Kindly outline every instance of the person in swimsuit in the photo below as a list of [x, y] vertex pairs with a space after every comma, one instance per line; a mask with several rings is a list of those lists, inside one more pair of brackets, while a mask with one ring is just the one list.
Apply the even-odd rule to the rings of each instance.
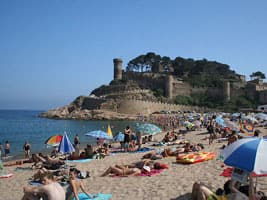
[[10, 152], [10, 145], [8, 141], [6, 141], [5, 146], [5, 157], [7, 157]]
[[30, 158], [30, 150], [31, 146], [26, 140], [25, 143], [23, 147], [25, 155], [25, 158]]
[[78, 179], [77, 180], [79, 170], [78, 170], [75, 168], [71, 168], [69, 174], [69, 179], [70, 177], [69, 183], [69, 187], [67, 187], [66, 192], [66, 200], [70, 200], [74, 198], [76, 199], [74, 200], [79, 200], [78, 193], [79, 195], [79, 191], [81, 188], [81, 191], [87, 195], [90, 199], [97, 197], [93, 195], [88, 195], [90, 194], [86, 191], [82, 181]]
[[116, 166], [112, 166], [107, 169], [101, 176], [102, 177], [106, 176], [110, 174], [116, 175], [119, 176], [135, 176], [141, 174], [142, 171], [138, 168], [137, 167], [131, 168], [126, 167], [128, 166], [114, 165]]

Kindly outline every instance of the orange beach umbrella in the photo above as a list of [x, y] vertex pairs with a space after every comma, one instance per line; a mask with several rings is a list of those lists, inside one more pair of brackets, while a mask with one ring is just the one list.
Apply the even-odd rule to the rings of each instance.
[[55, 146], [59, 145], [59, 144], [61, 141], [63, 136], [61, 135], [56, 135], [49, 137], [45, 142], [45, 144]]

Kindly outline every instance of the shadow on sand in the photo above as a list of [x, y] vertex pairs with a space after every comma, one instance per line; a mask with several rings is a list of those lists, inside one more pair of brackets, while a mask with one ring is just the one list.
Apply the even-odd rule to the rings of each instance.
[[175, 198], [171, 198], [170, 200], [190, 200], [191, 198], [191, 193], [188, 193], [184, 194]]

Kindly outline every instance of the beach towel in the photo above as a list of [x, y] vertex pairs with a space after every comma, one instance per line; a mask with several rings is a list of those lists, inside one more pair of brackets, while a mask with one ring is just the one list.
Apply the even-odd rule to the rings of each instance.
[[89, 159], [85, 159], [71, 160], [67, 160], [64, 162], [73, 163], [82, 163], [89, 162], [94, 159], [91, 159], [87, 158]]
[[[122, 148], [112, 148], [111, 147], [110, 152], [115, 153], [126, 153], [126, 151]], [[135, 152], [137, 149], [138, 148], [129, 148], [127, 152]]]
[[6, 174], [0, 175], [0, 178], [9, 178], [13, 176], [15, 174], [10, 173], [8, 174]]
[[139, 152], [146, 152], [154, 150], [154, 148], [142, 147], [144, 148], [140, 148], [139, 150], [136, 151]]
[[214, 159], [216, 155], [214, 154], [216, 153], [210, 152], [193, 152], [195, 153], [191, 153], [180, 155], [177, 156], [176, 161], [177, 163], [188, 164], [192, 164], [202, 162], [209, 160]]
[[157, 175], [161, 173], [164, 169], [151, 169], [150, 172], [141, 173], [140, 176], [149, 176], [149, 177]]
[[[145, 173], [143, 172], [140, 174], [136, 176], [148, 176], [149, 177], [157, 175], [161, 173], [161, 171], [162, 173], [164, 169], [151, 169], [150, 172], [145, 172]], [[111, 175], [111, 177], [117, 177], [115, 178], [122, 177], [130, 177], [126, 175]]]
[[[227, 169], [226, 167], [220, 175], [221, 176], [227, 177], [231, 177], [233, 169], [232, 167], [227, 167]], [[267, 176], [267, 174], [257, 174], [253, 173], [252, 176], [255, 177], [260, 177]]]
[[[92, 196], [97, 196], [94, 198], [90, 198], [84, 193], [79, 193], [78, 198], [79, 196], [79, 200], [91, 200], [89, 199], [96, 200], [107, 200], [111, 198], [112, 196], [112, 194], [100, 194], [102, 193], [94, 194], [89, 194]], [[71, 199], [74, 200], [75, 200], [75, 198]]]
[[44, 185], [40, 182], [42, 181], [37, 181], [31, 180], [33, 181], [29, 181], [29, 185], [35, 186], [39, 186]]

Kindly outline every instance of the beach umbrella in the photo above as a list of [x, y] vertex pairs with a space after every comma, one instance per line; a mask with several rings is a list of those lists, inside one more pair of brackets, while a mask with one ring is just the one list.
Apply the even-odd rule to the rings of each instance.
[[218, 118], [217, 116], [215, 120], [217, 124], [223, 127], [225, 127], [224, 119], [220, 116], [218, 116]]
[[58, 152], [63, 153], [63, 154], [75, 152], [75, 149], [69, 139], [65, 131], [64, 135], [65, 136], [63, 136], [58, 148]]
[[124, 137], [125, 135], [121, 132], [120, 132], [112, 139], [115, 141], [121, 142], [124, 141]]
[[153, 124], [147, 123], [142, 124], [138, 123], [136, 123], [135, 126], [135, 130], [140, 132], [143, 133], [147, 134], [152, 135], [156, 134], [162, 131], [161, 128], [160, 128], [157, 126]]
[[221, 156], [223, 157], [224, 161], [225, 164], [231, 166], [242, 169], [248, 172], [254, 172], [257, 174], [266, 174], [267, 172], [267, 139], [260, 138], [256, 137], [248, 137], [250, 138], [245, 138], [238, 140], [226, 147], [221, 151]]
[[232, 130], [239, 132], [240, 130], [240, 128], [237, 123], [234, 122], [229, 120], [230, 119], [225, 119], [224, 121], [225, 127], [227, 127]]
[[263, 120], [267, 120], [267, 114], [261, 113], [257, 113], [255, 116], [256, 119]]
[[50, 137], [45, 141], [45, 144], [53, 146], [58, 146], [61, 141], [63, 136], [61, 135], [54, 135]]
[[232, 117], [238, 118], [236, 117], [240, 117], [240, 113], [234, 113], [233, 112]]
[[110, 125], [108, 125], [107, 130], [108, 135], [112, 138], [113, 138], [112, 130], [111, 129]]
[[94, 130], [96, 131], [92, 131], [85, 134], [87, 136], [96, 137], [94, 138], [108, 139], [112, 139], [108, 134], [108, 133], [101, 130]]
[[243, 120], [247, 120], [253, 123], [258, 123], [258, 120], [254, 117], [249, 115], [247, 116], [243, 116], [242, 118]]

